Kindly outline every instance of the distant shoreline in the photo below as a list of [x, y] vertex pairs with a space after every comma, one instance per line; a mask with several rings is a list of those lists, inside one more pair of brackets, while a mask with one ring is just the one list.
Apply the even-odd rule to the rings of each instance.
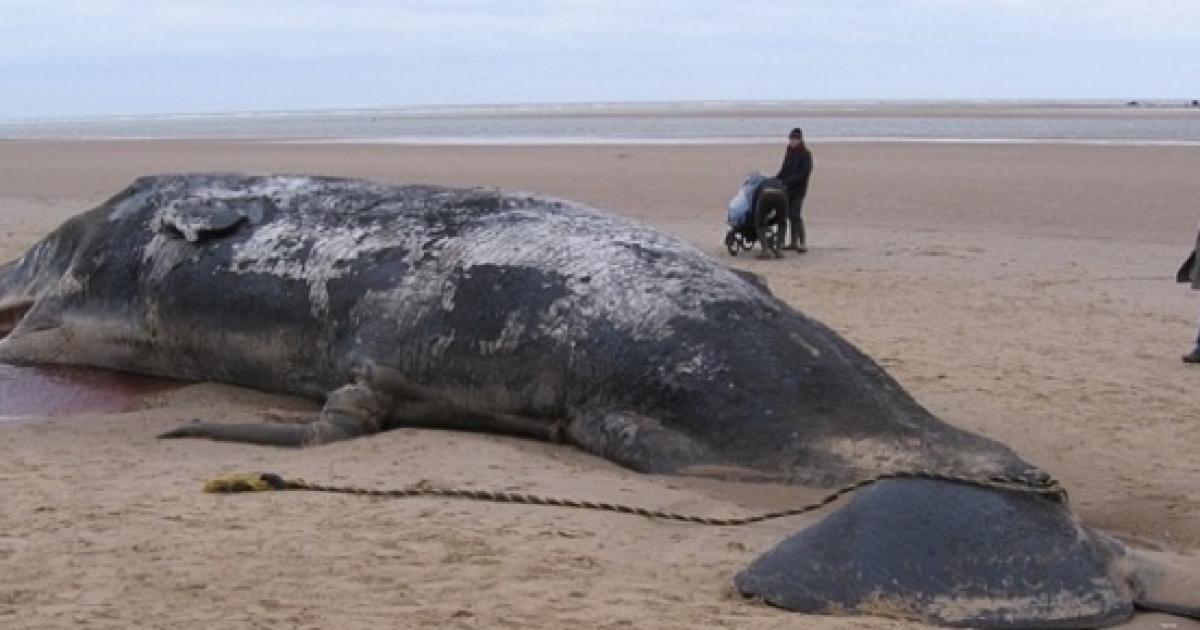
[[1129, 107], [1110, 102], [1056, 102], [775, 102], [750, 103], [710, 102], [640, 104], [566, 104], [428, 107], [311, 111], [101, 117], [0, 122], [0, 140], [213, 140], [455, 145], [670, 144], [698, 145], [777, 143], [792, 127], [802, 127], [815, 142], [1022, 142], [1053, 143], [1190, 144], [1200, 142], [1200, 107], [1183, 107], [1184, 100]]
[[[508, 137], [502, 138], [466, 138], [392, 137], [370, 138], [318, 138], [288, 139], [249, 137], [148, 137], [97, 137], [75, 138], [39, 137], [23, 138], [0, 138], [2, 144], [41, 143], [199, 143], [289, 145], [352, 145], [430, 147], [653, 147], [757, 146], [781, 144], [777, 137], [672, 139], [650, 138], [620, 138], [616, 139], [571, 137], [561, 138]], [[830, 137], [808, 136], [810, 144], [914, 144], [937, 145], [1032, 145], [1138, 147], [1200, 147], [1200, 140], [1103, 139], [1047, 138], [1030, 138], [874, 137]]]
[[0, 120], [0, 125], [75, 122], [178, 120], [213, 118], [257, 118], [266, 117], [387, 115], [418, 117], [478, 117], [646, 115], [694, 116], [740, 114], [745, 115], [775, 115], [798, 114], [810, 116], [877, 115], [1023, 115], [1032, 114], [1089, 115], [1125, 112], [1132, 114], [1173, 113], [1200, 111], [1189, 97], [1171, 99], [914, 99], [720, 101], [513, 103], [442, 105], [409, 105], [389, 107], [344, 107], [204, 112], [174, 112], [14, 118]]
[[[245, 141], [275, 144], [388, 145], [423, 146], [675, 146], [724, 146], [780, 144], [780, 140], [774, 137], [752, 138], [657, 139], [653, 138], [633, 139], [629, 138], [615, 139], [564, 138], [558, 139], [524, 138], [500, 138], [492, 140], [469, 138], [402, 138], [346, 139], [309, 139], [293, 140], [249, 139]], [[809, 136], [808, 141], [814, 144], [842, 144], [937, 144], [966, 145], [979, 144], [1112, 146], [1189, 147], [1200, 147], [1200, 140], [1081, 139], [1063, 138], [951, 138], [877, 137], [873, 136], [853, 137], [831, 137]]]

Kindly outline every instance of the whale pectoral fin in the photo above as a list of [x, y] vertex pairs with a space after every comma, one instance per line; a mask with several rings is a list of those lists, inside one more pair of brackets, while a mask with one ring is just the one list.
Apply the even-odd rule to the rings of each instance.
[[1128, 621], [1134, 610], [1131, 590], [1112, 568], [1120, 559], [1109, 543], [1077, 522], [1063, 504], [1042, 498], [943, 481], [921, 480], [881, 481], [860, 491], [849, 504], [779, 544], [734, 578], [740, 592], [788, 609], [814, 613], [883, 615], [944, 625], [992, 628], [1100, 627]]
[[382, 429], [392, 401], [389, 396], [359, 384], [344, 386], [330, 394], [318, 419], [311, 422], [298, 424], [254, 423], [223, 424], [219, 423], [195, 422], [158, 435], [159, 439], [184, 438], [205, 438], [213, 440], [275, 446], [305, 446], [322, 444], [375, 433]]
[[1170, 553], [1141, 550], [1129, 550], [1128, 555], [1131, 571], [1131, 581], [1135, 590], [1134, 601], [1139, 608], [1197, 619], [1200, 619], [1200, 558], [1182, 556]]
[[302, 425], [259, 423], [247, 423], [225, 424], [196, 421], [158, 435], [158, 439], [201, 438], [222, 441], [275, 446], [301, 446], [312, 443], [312, 424]]

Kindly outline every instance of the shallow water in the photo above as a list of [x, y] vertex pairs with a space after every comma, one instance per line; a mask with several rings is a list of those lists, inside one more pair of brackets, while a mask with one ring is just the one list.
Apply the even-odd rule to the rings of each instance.
[[23, 366], [0, 364], [0, 421], [18, 419], [57, 416], [86, 412], [115, 412], [131, 410], [138, 406], [143, 395], [177, 386], [173, 381], [92, 368], [68, 366]]
[[945, 105], [897, 111], [894, 104], [883, 103], [834, 106], [801, 102], [767, 107], [760, 103], [694, 103], [644, 104], [628, 107], [600, 104], [409, 108], [177, 115], [162, 115], [9, 121], [0, 120], [0, 139], [260, 139], [282, 141], [342, 140], [346, 141], [433, 144], [695, 143], [760, 142], [779, 143], [781, 135], [793, 127], [803, 127], [811, 138], [825, 141], [854, 139], [1105, 141], [1128, 143], [1200, 142], [1200, 109], [1173, 103], [1151, 108], [1131, 108], [1112, 103], [1085, 103], [1051, 108], [982, 103], [947, 113]]

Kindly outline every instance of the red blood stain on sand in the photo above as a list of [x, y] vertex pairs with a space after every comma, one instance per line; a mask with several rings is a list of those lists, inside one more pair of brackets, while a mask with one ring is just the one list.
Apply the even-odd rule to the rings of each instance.
[[87, 412], [117, 412], [135, 409], [143, 395], [176, 387], [180, 384], [174, 381], [92, 368], [68, 366], [21, 366], [0, 364], [0, 420], [18, 418], [56, 416]]

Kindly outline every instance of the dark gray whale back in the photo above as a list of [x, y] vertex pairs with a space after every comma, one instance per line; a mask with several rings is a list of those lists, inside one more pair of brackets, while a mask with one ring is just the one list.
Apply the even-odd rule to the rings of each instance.
[[[727, 268], [691, 246], [647, 227], [574, 203], [520, 193], [382, 184], [336, 178], [202, 174], [146, 177], [90, 212], [76, 216], [0, 271], [0, 320], [17, 322], [0, 342], [0, 361], [81, 364], [184, 379], [211, 380], [325, 399], [322, 417], [309, 425], [195, 423], [165, 434], [279, 445], [319, 444], [401, 426], [425, 426], [500, 432], [563, 441], [642, 472], [731, 476], [824, 487], [915, 469], [981, 481], [1001, 477], [1039, 488], [1049, 476], [999, 443], [945, 424], [924, 409], [870, 359], [826, 327], [777, 300], [759, 279]], [[949, 502], [951, 511], [973, 514], [966, 542], [995, 531], [1033, 526], [1023, 544], [1003, 544], [1013, 562], [978, 584], [1024, 579], [1024, 559], [1055, 556], [1061, 582], [1032, 587], [1030, 603], [1009, 620], [1106, 621], [1129, 615], [1132, 588], [1117, 574], [1111, 547], [1091, 543], [1072, 556], [1069, 537], [1041, 535], [1041, 523], [1054, 523], [1060, 533], [1074, 526], [1066, 509], [1036, 510], [998, 490], [945, 491], [945, 482], [894, 482], [881, 485], [842, 517], [860, 527], [889, 528], [890, 496]], [[905, 573], [906, 552], [936, 549], [935, 534], [922, 533], [879, 559], [893, 585], [822, 579], [830, 570], [869, 566], [874, 557], [831, 544], [828, 527], [779, 547], [738, 577], [742, 591], [794, 609], [872, 612], [872, 598], [883, 597], [906, 616], [968, 624], [1004, 625], [978, 596], [950, 618], [937, 615], [958, 585]], [[1055, 601], [1075, 601], [1091, 593], [1100, 603], [1075, 616]], [[989, 556], [966, 556], [958, 574], [979, 572]], [[987, 496], [999, 497], [995, 518], [979, 512]]]
[[643, 226], [574, 203], [495, 191], [383, 185], [330, 178], [191, 175], [144, 178], [94, 211], [74, 219], [15, 264], [15, 277], [37, 276], [38, 303], [25, 326], [0, 347], [0, 356], [16, 360], [88, 364], [186, 379], [222, 381], [264, 389], [321, 397], [354, 380], [359, 365], [374, 364], [401, 376], [406, 386], [468, 409], [560, 423], [569, 441], [642, 471], [679, 472], [690, 467], [730, 466], [793, 482], [829, 485], [892, 470], [923, 468], [971, 476], [1042, 474], [995, 442], [954, 429], [927, 413], [875, 364], [830, 330], [778, 301], [765, 287], [675, 239]]

